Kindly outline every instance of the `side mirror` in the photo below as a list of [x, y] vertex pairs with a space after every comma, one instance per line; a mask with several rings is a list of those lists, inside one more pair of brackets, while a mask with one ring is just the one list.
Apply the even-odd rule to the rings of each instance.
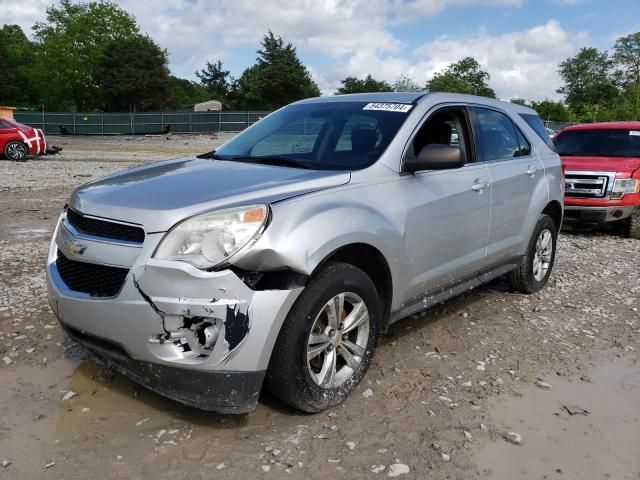
[[424, 170], [439, 170], [459, 168], [465, 165], [465, 159], [460, 147], [456, 146], [440, 144], [429, 144], [424, 146], [416, 157], [410, 157], [405, 160], [405, 167], [408, 172], [412, 173]]

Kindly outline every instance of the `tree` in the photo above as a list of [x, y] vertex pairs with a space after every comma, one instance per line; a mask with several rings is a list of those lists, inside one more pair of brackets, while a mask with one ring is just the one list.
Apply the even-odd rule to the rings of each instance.
[[558, 70], [564, 81], [564, 85], [556, 91], [565, 96], [566, 102], [577, 115], [579, 119], [593, 121], [606, 119], [607, 113], [616, 102], [618, 97], [619, 93], [612, 76], [613, 63], [606, 52], [601, 52], [591, 47], [584, 47], [577, 54], [561, 63]]
[[0, 105], [22, 106], [30, 103], [33, 99], [30, 94], [30, 78], [28, 70], [33, 58], [33, 46], [22, 30], [18, 25], [4, 25], [0, 30]]
[[637, 32], [617, 39], [613, 49], [613, 61], [616, 67], [620, 69], [622, 82], [625, 84], [633, 84], [640, 85], [640, 32]]
[[102, 1], [75, 4], [70, 0], [60, 0], [60, 4], [48, 7], [46, 13], [46, 22], [39, 22], [33, 27], [37, 44], [35, 63], [33, 73], [37, 88], [48, 109], [76, 109], [93, 110], [100, 106], [100, 97], [94, 72], [97, 63], [109, 42], [129, 38], [138, 34], [138, 27], [133, 17], [113, 3]]
[[212, 99], [210, 95], [204, 87], [199, 83], [189, 80], [180, 78], [173, 76], [169, 76], [170, 92], [168, 104], [168, 108], [176, 109], [193, 105], [202, 102]]
[[509, 100], [512, 103], [519, 105], [525, 106], [529, 106], [529, 102], [525, 99], [516, 97]]
[[373, 78], [371, 74], [369, 74], [363, 79], [359, 79], [355, 77], [346, 77], [345, 79], [341, 80], [342, 86], [334, 92], [339, 95], [344, 94], [360, 93], [383, 92], [389, 92], [393, 91], [393, 87], [385, 81], [380, 81]]
[[424, 89], [417, 84], [413, 78], [407, 75], [402, 75], [397, 77], [393, 85], [393, 91], [398, 92], [414, 92], [423, 91]]
[[196, 73], [196, 75], [200, 80], [201, 85], [204, 87], [209, 94], [211, 99], [215, 99], [224, 102], [230, 92], [231, 84], [234, 80], [230, 78], [230, 71], [222, 69], [222, 63], [219, 59], [216, 63], [207, 62], [205, 68]]
[[520, 105], [534, 109], [538, 114], [542, 120], [546, 120], [560, 122], [566, 122], [573, 121], [573, 114], [567, 106], [563, 103], [549, 100], [537, 101], [529, 101], [523, 98], [516, 98], [518, 97], [508, 100], [512, 103]]
[[548, 120], [560, 122], [567, 122], [575, 120], [573, 114], [570, 110], [564, 103], [548, 100], [544, 100], [539, 102], [533, 101], [529, 106], [534, 109], [543, 120]]
[[167, 54], [148, 36], [137, 35], [123, 39], [114, 39], [107, 44], [96, 64], [94, 74], [105, 111], [126, 111], [131, 109], [143, 111], [158, 110], [165, 108], [170, 100], [170, 84]]
[[620, 119], [635, 120], [640, 118], [640, 31], [618, 39], [614, 46], [612, 59], [617, 70], [616, 75], [619, 84], [623, 91], [618, 106], [618, 115]]
[[230, 96], [235, 108], [256, 109], [275, 109], [297, 100], [320, 95], [320, 91], [307, 69], [301, 62], [297, 55], [295, 47], [290, 43], [285, 44], [281, 37], [276, 37], [270, 30], [261, 43], [262, 48], [257, 51], [257, 63], [244, 71], [240, 79], [233, 84]]
[[426, 89], [431, 92], [448, 92], [472, 94], [492, 98], [496, 98], [495, 92], [487, 85], [490, 78], [489, 74], [481, 69], [479, 64], [473, 57], [465, 57], [459, 61], [451, 64], [442, 72], [436, 73], [431, 80], [426, 83]]

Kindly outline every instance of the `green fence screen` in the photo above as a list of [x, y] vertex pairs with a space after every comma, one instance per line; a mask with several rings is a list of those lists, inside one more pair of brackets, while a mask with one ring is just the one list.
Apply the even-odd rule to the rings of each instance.
[[[47, 134], [100, 135], [158, 134], [169, 131], [176, 133], [240, 132], [271, 112], [265, 111], [224, 111], [220, 112], [168, 112], [134, 113], [80, 113], [40, 112], [15, 112], [16, 121], [41, 129]], [[563, 122], [544, 121], [545, 126], [557, 132], [572, 123]]]
[[238, 132], [253, 124], [271, 112], [265, 111], [225, 111], [221, 112], [156, 112], [134, 113], [73, 113], [51, 112], [15, 112], [16, 121], [41, 129], [47, 134], [100, 135], [147, 134], [159, 134], [167, 131], [177, 133]]

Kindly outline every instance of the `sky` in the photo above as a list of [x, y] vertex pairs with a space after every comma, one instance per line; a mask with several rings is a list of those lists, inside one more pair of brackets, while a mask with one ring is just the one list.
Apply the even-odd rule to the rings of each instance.
[[[367, 74], [391, 82], [401, 75], [408, 75], [421, 85], [449, 64], [467, 56], [474, 56], [491, 76], [489, 84], [503, 100], [518, 97], [537, 100], [562, 98], [555, 91], [562, 83], [557, 71], [558, 64], [586, 45], [606, 50], [612, 47], [618, 37], [640, 30], [640, 0], [259, 0], [114, 0], [118, 5], [135, 16], [142, 30], [168, 51], [172, 74], [195, 80], [195, 71], [219, 59], [235, 78], [254, 63], [260, 40], [269, 29], [297, 47], [299, 56], [324, 94], [332, 94], [347, 75], [362, 78]], [[45, 11], [51, 0], [0, 0], [0, 23], [19, 24], [28, 35], [34, 22], [45, 18]]]

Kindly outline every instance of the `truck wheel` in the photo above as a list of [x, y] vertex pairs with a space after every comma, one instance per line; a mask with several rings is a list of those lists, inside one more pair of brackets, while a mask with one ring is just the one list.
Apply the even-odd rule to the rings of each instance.
[[508, 278], [512, 288], [523, 293], [529, 294], [534, 293], [544, 288], [547, 283], [554, 264], [557, 241], [557, 231], [553, 220], [547, 215], [542, 214], [540, 217], [529, 243], [525, 257], [519, 267], [509, 273]]
[[381, 314], [380, 300], [373, 282], [362, 270], [346, 263], [333, 263], [324, 268], [320, 273], [311, 279], [295, 303], [284, 322], [273, 351], [266, 377], [266, 384], [272, 393], [287, 404], [308, 413], [315, 413], [340, 404], [359, 383], [368, 369], [375, 350]]
[[11, 141], [5, 145], [4, 152], [5, 157], [10, 160], [14, 161], [18, 161], [22, 160], [26, 157], [27, 153], [27, 147], [23, 143], [16, 141]]
[[640, 212], [635, 212], [629, 217], [628, 224], [628, 237], [634, 239], [640, 240]]

